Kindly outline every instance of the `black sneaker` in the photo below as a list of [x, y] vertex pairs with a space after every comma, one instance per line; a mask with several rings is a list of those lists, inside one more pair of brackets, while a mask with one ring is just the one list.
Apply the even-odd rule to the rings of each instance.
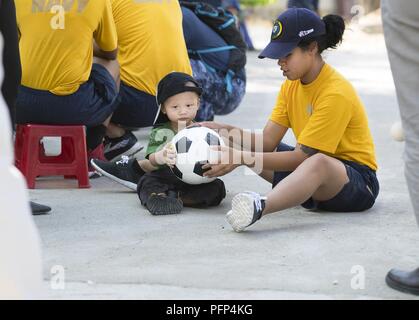
[[96, 171], [102, 175], [107, 177], [112, 180], [125, 186], [132, 190], [136, 191], [138, 182], [142, 175], [134, 170], [133, 166], [133, 162], [138, 160], [134, 158], [131, 159], [127, 156], [122, 156], [120, 161], [112, 162], [107, 162], [99, 160], [93, 159], [91, 160], [91, 164]]
[[51, 211], [51, 207], [33, 202], [34, 201], [30, 201], [30, 205], [31, 209], [33, 215], [42, 215], [47, 214]]
[[169, 191], [167, 195], [164, 193], [155, 194], [151, 194], [146, 203], [147, 208], [152, 215], [165, 215], [176, 214], [180, 213], [183, 207], [183, 202], [179, 199], [177, 193]]
[[118, 159], [123, 155], [129, 156], [130, 157], [142, 150], [144, 148], [140, 144], [137, 139], [131, 131], [127, 131], [122, 137], [113, 139], [106, 137], [104, 144], [104, 157], [110, 161], [114, 161]]
[[415, 295], [419, 295], [419, 267], [417, 269], [409, 272], [395, 269], [389, 271], [386, 277], [386, 282], [388, 286], [396, 290], [406, 293], [414, 294]]
[[247, 227], [251, 225], [261, 218], [265, 205], [266, 197], [262, 197], [257, 193], [249, 191], [237, 194], [232, 200], [232, 210], [229, 211], [226, 216], [227, 220], [236, 232], [241, 232]]

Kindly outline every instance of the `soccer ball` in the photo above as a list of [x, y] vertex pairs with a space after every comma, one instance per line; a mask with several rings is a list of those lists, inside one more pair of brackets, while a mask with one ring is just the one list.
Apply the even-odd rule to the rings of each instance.
[[203, 177], [205, 170], [202, 169], [202, 166], [209, 162], [210, 159], [216, 155], [216, 153], [210, 149], [210, 146], [223, 146], [225, 145], [221, 137], [215, 131], [205, 127], [192, 127], [190, 128], [186, 128], [177, 133], [172, 139], [172, 143], [174, 146], [177, 153], [176, 163], [172, 170], [177, 177], [186, 183], [191, 184], [200, 184], [212, 182], [216, 178]]

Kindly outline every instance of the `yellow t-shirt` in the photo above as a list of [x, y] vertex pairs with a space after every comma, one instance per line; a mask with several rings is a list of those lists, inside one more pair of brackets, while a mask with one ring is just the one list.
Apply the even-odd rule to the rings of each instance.
[[121, 69], [121, 79], [125, 84], [152, 95], [156, 95], [156, 88], [158, 83], [164, 76], [173, 71], [182, 72], [192, 75], [192, 73], [182, 29], [182, 14], [178, 0], [163, 0], [159, 1], [147, 0], [112, 0], [113, 13], [117, 29], [119, 46], [118, 59]]
[[351, 84], [340, 74], [329, 65], [325, 64], [316, 80], [307, 85], [303, 85], [300, 80], [292, 81], [286, 80], [282, 86], [277, 101], [270, 118], [274, 122], [292, 129], [298, 143], [318, 150], [330, 156], [340, 159], [352, 161], [369, 167], [373, 170], [377, 170], [374, 145], [368, 124], [368, 120], [364, 106]]
[[39, 90], [47, 90], [58, 95], [68, 95], [77, 91], [80, 85], [88, 80], [91, 72], [93, 57], [93, 37], [103, 51], [114, 51], [117, 47], [117, 35], [112, 13], [110, 0], [15, 0], [17, 19], [20, 38], [19, 42], [22, 67], [22, 85]]

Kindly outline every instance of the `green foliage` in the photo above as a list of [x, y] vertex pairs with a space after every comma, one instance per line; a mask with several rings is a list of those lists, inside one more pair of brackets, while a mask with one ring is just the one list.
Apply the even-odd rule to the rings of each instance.
[[240, 0], [240, 4], [246, 7], [248, 7], [261, 6], [271, 4], [275, 2], [277, 0]]

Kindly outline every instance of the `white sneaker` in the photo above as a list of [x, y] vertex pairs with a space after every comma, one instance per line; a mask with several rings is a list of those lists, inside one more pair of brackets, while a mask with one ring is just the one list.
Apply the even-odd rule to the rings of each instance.
[[232, 209], [227, 213], [226, 218], [234, 230], [234, 231], [239, 232], [243, 231], [245, 228], [251, 225], [261, 218], [265, 205], [266, 198], [255, 192], [249, 191], [237, 194], [232, 200]]

